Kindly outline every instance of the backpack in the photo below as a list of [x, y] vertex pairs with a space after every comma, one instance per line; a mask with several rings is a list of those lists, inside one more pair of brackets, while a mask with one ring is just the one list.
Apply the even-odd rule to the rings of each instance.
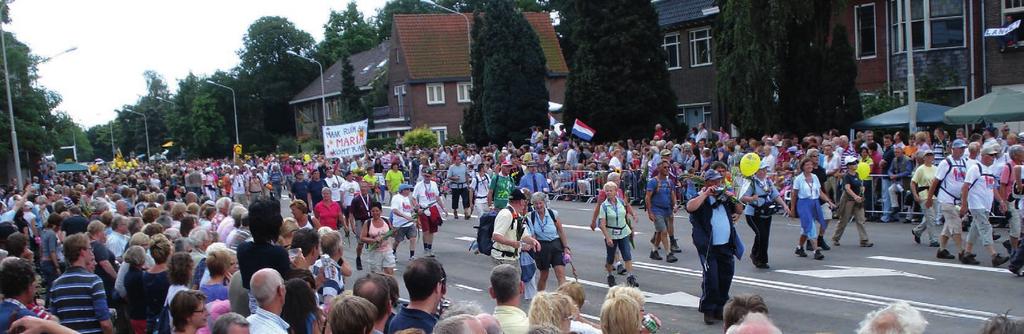
[[945, 160], [949, 166], [949, 167], [945, 173], [941, 178], [936, 178], [939, 182], [939, 190], [946, 192], [949, 196], [953, 198], [955, 203], [961, 201], [959, 189], [955, 189], [953, 193], [945, 188], [944, 183], [945, 180], [954, 168], [963, 168], [965, 174], [968, 167], [965, 160], [965, 164], [961, 166], [955, 165], [951, 157], [946, 157]]
[[485, 214], [481, 215], [479, 223], [477, 227], [477, 236], [475, 241], [479, 253], [487, 256], [491, 256], [491, 252], [493, 248], [493, 242], [492, 237], [494, 230], [494, 223], [496, 216], [496, 212], [490, 212]]
[[165, 306], [162, 310], [157, 316], [154, 323], [152, 334], [173, 334], [169, 306]]

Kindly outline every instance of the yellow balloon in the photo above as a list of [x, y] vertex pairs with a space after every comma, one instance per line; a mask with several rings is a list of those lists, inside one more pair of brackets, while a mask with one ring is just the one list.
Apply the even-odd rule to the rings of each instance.
[[858, 177], [862, 180], [868, 180], [870, 177], [871, 166], [866, 162], [861, 161], [857, 166], [856, 171], [858, 175]]
[[307, 163], [311, 161], [311, 158], [309, 154], [305, 154], [303, 157], [304, 162], [308, 162]]
[[761, 158], [755, 153], [748, 153], [742, 157], [740, 163], [740, 171], [743, 176], [749, 177], [756, 173], [760, 167], [761, 162]]

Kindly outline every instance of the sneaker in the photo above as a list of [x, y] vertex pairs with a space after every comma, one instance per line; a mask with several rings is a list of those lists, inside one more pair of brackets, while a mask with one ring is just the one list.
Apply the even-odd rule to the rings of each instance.
[[807, 253], [805, 251], [802, 247], [797, 247], [795, 253], [797, 256], [802, 257], [807, 257]]
[[814, 251], [814, 259], [817, 260], [823, 260], [825, 257], [821, 252], [820, 248], [819, 250]]
[[815, 249], [812, 245], [811, 241], [808, 239], [805, 244], [804, 247], [804, 248], [808, 250]]
[[627, 278], [627, 283], [629, 286], [639, 288], [639, 285], [635, 276], [633, 275], [629, 275]]
[[916, 244], [920, 244], [921, 242], [921, 235], [915, 230], [911, 230], [913, 237], [913, 239]]
[[929, 247], [939, 247], [939, 243], [938, 241], [934, 241], [929, 244]]
[[827, 251], [831, 250], [831, 247], [826, 243], [824, 239], [819, 237], [818, 242], [819, 247], [823, 250], [826, 251]]
[[973, 254], [967, 253], [963, 251], [959, 253], [958, 257], [960, 262], [964, 264], [975, 265], [981, 264], [974, 258]]
[[767, 263], [761, 262], [756, 264], [755, 263], [755, 267], [761, 269], [770, 269], [770, 267]]
[[607, 277], [607, 282], [609, 287], [614, 287], [616, 284], [616, 280], [614, 276], [614, 275], [609, 274]]
[[956, 259], [956, 256], [953, 256], [948, 250], [944, 249], [940, 249], [937, 253], [936, 257], [940, 259]]
[[840, 246], [840, 244], [839, 240], [833, 239], [833, 241], [832, 245], [835, 246]]
[[357, 257], [356, 260], [356, 268], [358, 271], [362, 271], [363, 269], [362, 263], [361, 261], [361, 257]]
[[658, 261], [663, 260], [663, 259], [660, 255], [657, 250], [652, 250], [649, 257], [653, 260], [657, 260]]
[[671, 252], [674, 253], [681, 253], [682, 251], [675, 240], [672, 240], [670, 246]]
[[616, 270], [619, 275], [625, 275], [626, 273], [626, 268], [625, 268], [623, 263], [622, 262], [618, 262], [616, 265]]
[[1001, 254], [996, 253], [996, 255], [992, 257], [991, 263], [993, 267], [998, 267], [1005, 263], [1009, 261], [1009, 258]]
[[704, 323], [707, 325], [712, 325], [715, 323], [715, 319], [713, 315], [709, 312], [710, 313], [704, 313], [703, 318]]
[[1017, 267], [1011, 264], [1011, 265], [1008, 266], [1008, 270], [1013, 274], [1018, 277], [1022, 276], [1022, 269], [1021, 267]]
[[873, 247], [873, 243], [867, 241], [863, 241], [860, 243], [860, 247]]
[[668, 254], [667, 254], [665, 258], [668, 263], [674, 263], [678, 261], [674, 254], [670, 253]]

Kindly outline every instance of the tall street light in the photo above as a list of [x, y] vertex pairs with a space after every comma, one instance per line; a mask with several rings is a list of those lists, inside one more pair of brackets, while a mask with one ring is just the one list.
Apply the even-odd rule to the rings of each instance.
[[140, 113], [126, 108], [125, 111], [142, 116], [144, 120], [145, 132], [146, 137], [147, 155], [147, 159], [151, 159], [150, 144], [150, 142], [148, 130], [148, 117], [144, 113]]
[[75, 46], [48, 57], [42, 59], [37, 62], [36, 61], [36, 65], [42, 64], [50, 61], [57, 57], [78, 50], [77, 46]]
[[321, 97], [322, 102], [323, 118], [323, 125], [327, 126], [328, 114], [326, 102], [324, 80], [324, 73], [322, 64], [318, 61], [314, 59], [307, 57], [301, 55], [291, 50], [287, 50], [286, 53], [306, 60], [317, 64], [320, 70]]
[[465, 19], [467, 30], [467, 52], [468, 56], [467, 60], [469, 65], [471, 69], [470, 78], [470, 84], [473, 85], [472, 68], [472, 52], [471, 48], [472, 46], [471, 25], [470, 21], [469, 16], [464, 13], [461, 13], [450, 8], [442, 6], [431, 0], [419, 0], [422, 2], [428, 4], [446, 11], [452, 13], [460, 15]]
[[914, 68], [912, 35], [911, 4], [911, 0], [905, 0], [904, 18], [905, 22], [905, 30], [907, 74], [907, 91], [908, 113], [909, 119], [908, 123], [909, 127], [909, 133], [914, 134], [917, 130], [917, 123], [916, 119], [917, 115], [916, 94]]
[[219, 87], [227, 89], [231, 92], [232, 96], [232, 100], [234, 113], [234, 121], [236, 142], [235, 143], [236, 145], [240, 143], [238, 132], [237, 111], [237, 107], [235, 94], [235, 90], [230, 87], [215, 82], [211, 80], [206, 80], [205, 82]]

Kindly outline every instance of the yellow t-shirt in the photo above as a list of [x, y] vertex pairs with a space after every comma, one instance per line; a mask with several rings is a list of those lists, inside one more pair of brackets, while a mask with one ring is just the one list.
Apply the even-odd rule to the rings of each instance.
[[[935, 177], [937, 167], [934, 165], [931, 166], [921, 165], [914, 172], [912, 177], [912, 181], [919, 187], [926, 187], [930, 186], [932, 181]], [[927, 189], [918, 192], [918, 194], [921, 199], [927, 199], [928, 191]]]
[[385, 181], [388, 187], [389, 192], [393, 194], [398, 193], [399, 186], [401, 185], [404, 180], [404, 176], [402, 172], [394, 170], [389, 170], [385, 177]]

